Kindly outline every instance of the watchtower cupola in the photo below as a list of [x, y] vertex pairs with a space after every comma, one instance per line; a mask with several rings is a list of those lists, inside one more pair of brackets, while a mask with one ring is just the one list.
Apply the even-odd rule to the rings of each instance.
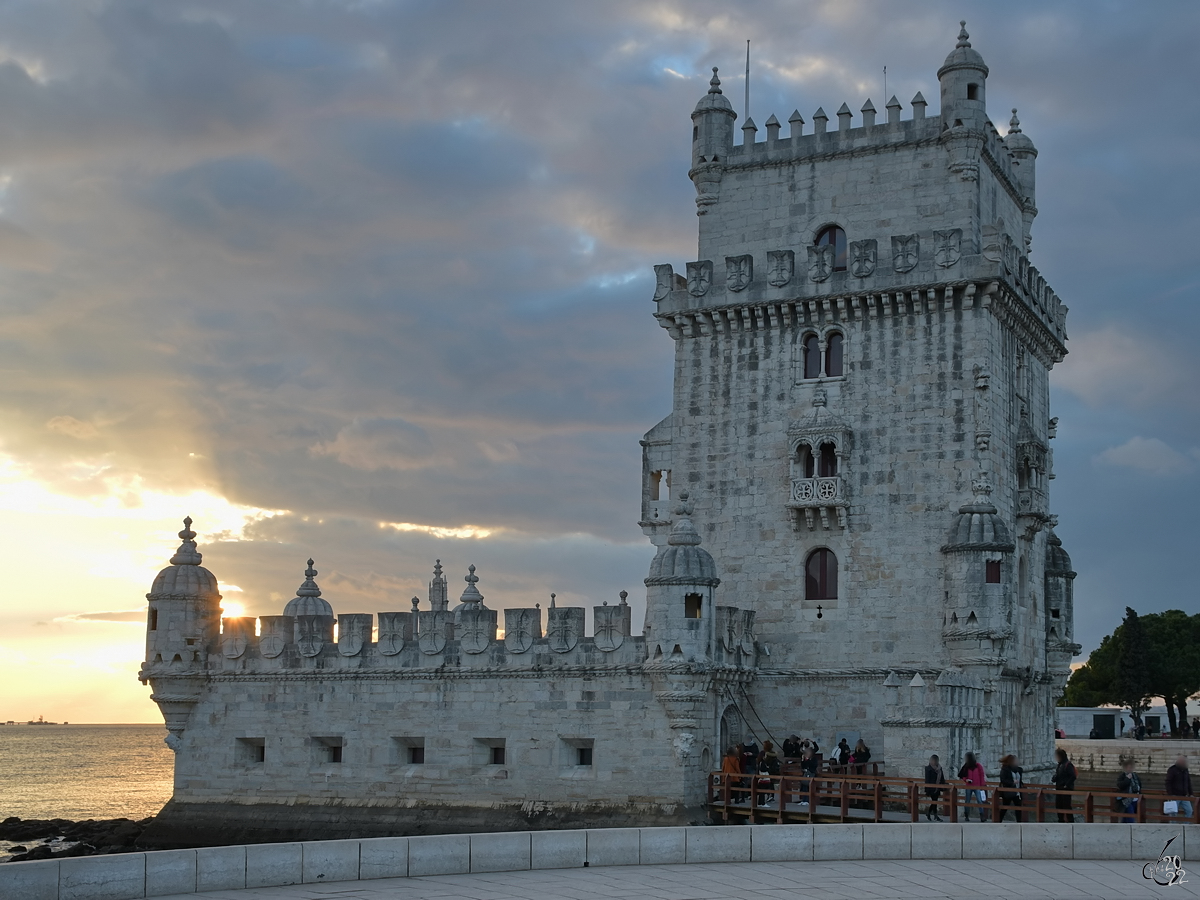
[[987, 121], [985, 102], [986, 82], [989, 70], [982, 57], [971, 45], [964, 21], [960, 22], [961, 28], [956, 46], [937, 73], [941, 88], [941, 110], [943, 129], [962, 127], [974, 130], [982, 129]]

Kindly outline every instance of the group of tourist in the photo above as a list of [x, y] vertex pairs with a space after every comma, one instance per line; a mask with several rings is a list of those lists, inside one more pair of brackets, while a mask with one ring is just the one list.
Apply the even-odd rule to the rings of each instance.
[[[815, 740], [802, 739], [793, 734], [782, 744], [783, 760], [770, 741], [765, 741], [761, 750], [754, 741], [727, 748], [720, 770], [731, 788], [731, 800], [736, 803], [744, 802], [752, 795], [748, 789], [755, 776], [759, 805], [768, 806], [774, 803], [778, 776], [782, 775], [784, 762], [798, 765], [802, 777], [815, 778], [820, 769], [819, 747]], [[996, 821], [1003, 822], [1010, 813], [1017, 822], [1023, 821], [1024, 795], [1024, 771], [1014, 754], [1001, 757], [997, 789], [999, 813]], [[956, 778], [965, 784], [964, 820], [970, 822], [974, 809], [981, 823], [990, 819], [986, 771], [974, 752], [967, 752]], [[1193, 814], [1193, 788], [1186, 756], [1179, 756], [1166, 773], [1164, 814], [1190, 819]], [[1057, 792], [1054, 799], [1058, 822], [1074, 822], [1073, 799], [1069, 792], [1075, 789], [1078, 773], [1067, 752], [1061, 748], [1055, 750], [1055, 769], [1050, 780]], [[1125, 822], [1135, 822], [1143, 788], [1133, 758], [1127, 758], [1116, 781], [1116, 791], [1133, 796], [1118, 798], [1116, 802]], [[931, 756], [924, 772], [925, 793], [930, 802], [925, 811], [927, 821], [940, 822], [939, 804], [948, 782], [937, 754]], [[830, 760], [830, 767], [863, 775], [871, 754], [864, 740], [858, 740], [853, 751], [843, 737]], [[799, 783], [801, 794], [808, 793], [809, 781]], [[808, 807], [806, 799], [800, 806]]]
[[[764, 806], [772, 804], [775, 798], [773, 778], [782, 774], [782, 767], [785, 762], [799, 767], [801, 775], [811, 778], [818, 774], [821, 763], [820, 748], [815, 739], [802, 738], [792, 733], [781, 745], [782, 759], [770, 740], [764, 741], [761, 750], [755, 741], [741, 743], [727, 749], [722, 761], [721, 771], [723, 776], [758, 776], [757, 784], [759, 803]], [[872, 753], [863, 740], [858, 740], [853, 751], [842, 737], [830, 760], [831, 766], [846, 767], [857, 774], [863, 774]], [[744, 789], [750, 786], [751, 778], [730, 778], [729, 785], [743, 790], [731, 790], [731, 801], [737, 803], [744, 802], [751, 794]], [[799, 787], [802, 792], [808, 792], [808, 782], [804, 780]], [[806, 800], [800, 805], [808, 806]]]

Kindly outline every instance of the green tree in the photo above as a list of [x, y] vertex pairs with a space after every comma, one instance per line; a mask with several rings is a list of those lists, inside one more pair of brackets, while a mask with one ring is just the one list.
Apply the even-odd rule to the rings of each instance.
[[1196, 644], [1200, 636], [1200, 615], [1191, 616], [1180, 610], [1169, 610], [1162, 613], [1142, 617], [1148, 645], [1151, 649], [1149, 660], [1149, 683], [1154, 695], [1164, 697], [1171, 734], [1178, 735], [1182, 724], [1187, 720], [1187, 699], [1200, 690], [1200, 647]]
[[1092, 707], [1116, 701], [1115, 679], [1120, 646], [1119, 634], [1105, 636], [1098, 648], [1090, 654], [1086, 662], [1071, 673], [1063, 695], [1059, 702], [1060, 706]]

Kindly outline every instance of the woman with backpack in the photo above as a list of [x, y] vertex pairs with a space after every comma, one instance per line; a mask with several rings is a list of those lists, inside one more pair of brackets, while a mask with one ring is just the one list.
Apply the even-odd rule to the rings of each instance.
[[[966, 804], [980, 804], [974, 807], [978, 814], [978, 818], [981, 823], [986, 821], [989, 817], [986, 809], [982, 804], [987, 802], [987, 794], [985, 789], [986, 777], [984, 767], [978, 761], [974, 752], [966, 752], [964, 764], [958, 772], [957, 777], [966, 783]], [[970, 821], [972, 805], [967, 805], [964, 809], [964, 817], [966, 821]]]
[[[1060, 748], [1055, 751], [1056, 768], [1051, 780], [1059, 792], [1074, 790], [1078, 772], [1070, 761], [1065, 750]], [[1073, 799], [1069, 794], [1058, 793], [1055, 797], [1055, 807], [1059, 810], [1058, 821], [1070, 823], [1074, 821], [1074, 815], [1071, 811]]]
[[[940, 764], [939, 756], [935, 754], [930, 757], [929, 763], [925, 766], [924, 780], [927, 785], [941, 785], [947, 783], [944, 772]], [[926, 787], [926, 793], [931, 802], [926, 813], [927, 820], [941, 822], [943, 821], [937, 808], [942, 789], [937, 787]]]

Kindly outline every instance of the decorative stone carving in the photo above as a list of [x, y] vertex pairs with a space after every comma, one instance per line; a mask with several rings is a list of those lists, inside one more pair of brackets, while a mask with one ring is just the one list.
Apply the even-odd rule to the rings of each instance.
[[919, 239], [917, 233], [908, 235], [896, 235], [891, 238], [894, 268], [896, 272], [906, 273], [914, 269], [919, 261]]
[[768, 252], [768, 283], [775, 287], [783, 287], [791, 281], [794, 273], [794, 250], [777, 250]]
[[740, 615], [739, 641], [740, 648], [744, 654], [751, 655], [755, 653], [755, 623], [756, 611], [747, 609], [739, 610]]
[[506, 648], [509, 652], [517, 654], [524, 653], [531, 649], [535, 641], [541, 637], [541, 608], [530, 609], [525, 607], [517, 609], [505, 609], [505, 635], [504, 640]]
[[613, 652], [622, 646], [626, 634], [624, 618], [621, 607], [604, 605], [599, 607], [594, 607], [595, 646], [603, 652]]
[[691, 751], [696, 741], [695, 734], [689, 731], [682, 731], [673, 738], [672, 744], [675, 755], [680, 761], [686, 760], [691, 755]]
[[372, 624], [372, 616], [368, 614], [343, 614], [338, 617], [339, 631], [337, 645], [339, 653], [343, 656], [350, 657], [357, 656], [369, 640]]
[[860, 278], [870, 276], [875, 271], [877, 263], [877, 241], [873, 239], [851, 242], [849, 246], [850, 258], [850, 269], [853, 275]]
[[709, 259], [695, 262], [688, 262], [687, 267], [687, 278], [688, 290], [691, 295], [699, 297], [705, 295], [711, 287], [713, 271], [713, 264]]
[[222, 642], [222, 653], [228, 659], [236, 659], [241, 657], [245, 652], [249, 644], [248, 631], [252, 634], [254, 619], [250, 618], [233, 617], [224, 619], [225, 632]]
[[295, 625], [294, 620], [291, 616], [264, 616], [260, 618], [261, 630], [259, 644], [259, 652], [264, 658], [273, 659], [279, 657], [284, 651], [293, 638]]
[[444, 651], [448, 638], [448, 631], [453, 627], [452, 612], [440, 610], [420, 610], [418, 614], [418, 643], [422, 652], [428, 655], [438, 654]]
[[585, 610], [578, 607], [567, 607], [557, 608], [553, 606], [547, 610], [548, 616], [547, 636], [550, 648], [556, 653], [564, 653], [574, 649], [584, 632]]
[[301, 655], [308, 658], [314, 657], [321, 653], [329, 637], [329, 633], [332, 622], [331, 617], [316, 615], [304, 615], [296, 617], [297, 645]]
[[753, 258], [750, 254], [732, 257], [726, 257], [726, 286], [729, 291], [739, 292], [747, 288], [753, 279]]
[[1003, 218], [998, 218], [994, 224], [983, 226], [981, 231], [982, 245], [982, 256], [992, 262], [999, 262], [1003, 255], [1003, 238], [1004, 222]]
[[812, 246], [808, 247], [809, 263], [809, 276], [812, 281], [820, 283], [826, 281], [832, 273], [834, 264], [834, 249], [832, 245], [825, 244], [820, 246]]
[[657, 303], [667, 298], [674, 284], [674, 274], [672, 265], [668, 264], [654, 265], [654, 269], [656, 280], [656, 285], [653, 300]]
[[486, 650], [495, 637], [496, 627], [496, 615], [495, 610], [481, 609], [464, 609], [459, 612], [459, 621], [457, 627], [457, 635], [461, 649], [468, 654], [478, 654]]
[[379, 627], [378, 640], [376, 646], [379, 653], [385, 656], [391, 656], [398, 655], [403, 649], [407, 641], [412, 639], [412, 613], [398, 612], [382, 612], [378, 614], [379, 620]]
[[740, 611], [735, 607], [717, 606], [715, 610], [717, 618], [716, 623], [716, 630], [718, 638], [727, 653], [733, 653], [741, 641], [735, 630], [740, 627], [740, 617], [736, 614]]
[[961, 257], [961, 240], [962, 232], [960, 228], [934, 232], [934, 261], [939, 267], [948, 268], [958, 263]]

